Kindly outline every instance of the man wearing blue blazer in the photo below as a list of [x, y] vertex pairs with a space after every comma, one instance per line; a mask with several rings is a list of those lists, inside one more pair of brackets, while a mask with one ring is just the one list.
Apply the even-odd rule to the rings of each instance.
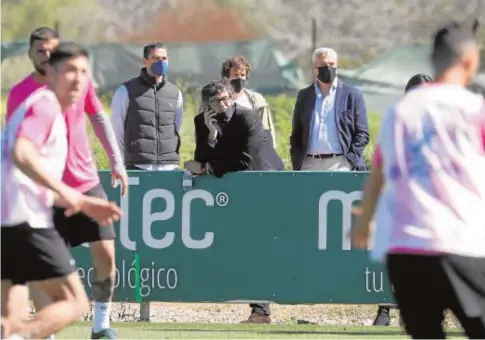
[[290, 138], [290, 151], [293, 170], [314, 171], [324, 170], [329, 171], [361, 171], [366, 170], [363, 154], [364, 149], [369, 141], [368, 120], [364, 100], [361, 92], [355, 87], [343, 83], [337, 76], [338, 55], [333, 49], [321, 47], [315, 50], [312, 56], [312, 71], [314, 78], [313, 84], [299, 91], [294, 110], [292, 130]]

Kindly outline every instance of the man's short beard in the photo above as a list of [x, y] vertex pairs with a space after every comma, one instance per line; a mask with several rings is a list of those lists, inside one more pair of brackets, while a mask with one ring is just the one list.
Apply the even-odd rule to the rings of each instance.
[[34, 66], [35, 70], [43, 76], [47, 75], [46, 74], [46, 70], [42, 68], [35, 65]]

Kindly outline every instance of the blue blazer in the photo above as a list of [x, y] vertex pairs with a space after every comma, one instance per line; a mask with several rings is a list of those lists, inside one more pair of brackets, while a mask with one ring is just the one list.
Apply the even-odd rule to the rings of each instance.
[[[335, 100], [335, 106], [336, 122], [338, 126], [339, 136], [344, 155], [351, 165], [353, 170], [358, 171], [362, 171], [366, 170], [363, 154], [364, 148], [368, 144], [369, 140], [368, 122], [365, 104], [362, 93], [355, 87], [345, 84], [339, 78]], [[313, 84], [299, 91], [294, 109], [292, 128], [292, 132], [290, 138], [290, 151], [292, 164], [294, 170], [300, 170], [308, 151], [309, 144], [316, 99], [316, 95], [314, 86]]]

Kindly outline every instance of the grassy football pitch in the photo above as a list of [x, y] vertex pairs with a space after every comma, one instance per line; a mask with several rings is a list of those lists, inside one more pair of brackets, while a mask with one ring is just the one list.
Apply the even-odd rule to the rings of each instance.
[[[295, 325], [274, 325], [222, 324], [198, 324], [158, 323], [136, 323], [125, 322], [112, 324], [121, 339], [337, 339], [374, 339], [378, 338], [387, 339], [408, 339], [403, 330], [397, 327], [344, 326]], [[84, 339], [89, 338], [91, 327], [89, 323], [76, 323], [56, 335], [56, 339]], [[459, 329], [452, 329], [448, 331], [449, 338], [463, 338]]]

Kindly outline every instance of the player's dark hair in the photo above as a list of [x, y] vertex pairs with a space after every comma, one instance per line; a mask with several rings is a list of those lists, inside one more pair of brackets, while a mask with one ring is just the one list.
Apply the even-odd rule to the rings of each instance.
[[425, 74], [417, 74], [412, 77], [409, 80], [404, 91], [407, 92], [412, 89], [421, 84], [426, 83], [432, 82], [432, 78], [429, 76]]
[[471, 24], [468, 22], [464, 22], [452, 21], [439, 29], [434, 36], [433, 41], [431, 54], [430, 58], [433, 69], [436, 76], [440, 75], [455, 64], [462, 55], [465, 49], [471, 46], [477, 47], [477, 40], [476, 36], [479, 25], [478, 20], [474, 20]]
[[145, 46], [143, 50], [143, 56], [146, 60], [149, 57], [153, 50], [158, 49], [167, 49], [165, 45], [163, 43], [159, 42], [155, 42]]
[[34, 42], [37, 41], [45, 41], [53, 39], [59, 39], [59, 33], [54, 30], [48, 27], [41, 27], [36, 29], [30, 34], [29, 41], [29, 48], [31, 48]]
[[76, 57], [83, 56], [89, 59], [89, 54], [87, 50], [82, 46], [76, 43], [67, 41], [69, 42], [61, 42], [52, 52], [48, 61], [50, 65], [54, 67], [63, 62], [69, 59]]

